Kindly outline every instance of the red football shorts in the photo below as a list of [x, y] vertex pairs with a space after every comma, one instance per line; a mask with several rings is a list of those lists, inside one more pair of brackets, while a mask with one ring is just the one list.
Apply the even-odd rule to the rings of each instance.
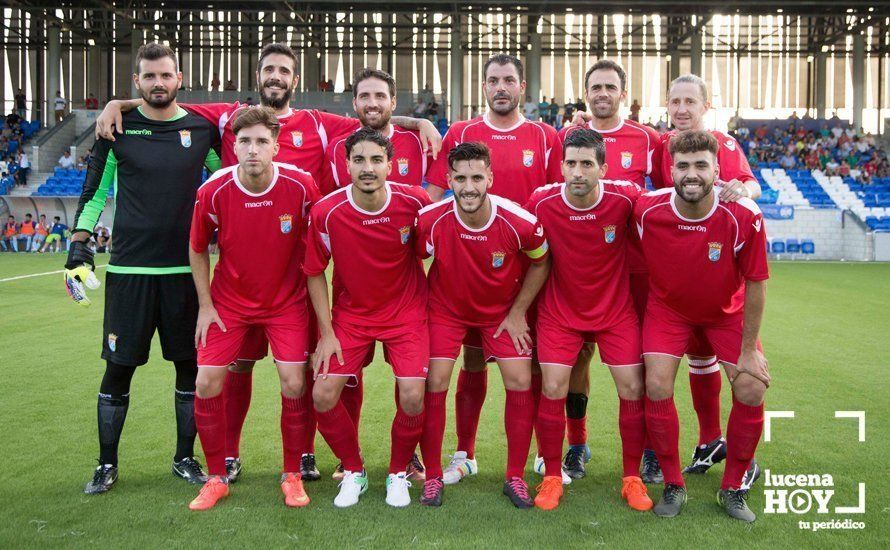
[[593, 331], [576, 331], [548, 317], [539, 317], [537, 327], [537, 340], [536, 347], [538, 359], [541, 364], [551, 364], [572, 368], [585, 342], [598, 345], [602, 362], [608, 367], [617, 367], [641, 365], [641, 330], [635, 313], [629, 312], [624, 319], [605, 330]]
[[630, 291], [634, 308], [638, 318], [639, 323], [642, 325], [646, 308], [649, 290], [649, 276], [647, 272], [633, 272], [629, 273]]
[[428, 371], [429, 353], [428, 329], [425, 322], [415, 322], [410, 324], [385, 327], [368, 327], [334, 320], [333, 326], [335, 334], [340, 343], [344, 362], [341, 366], [335, 355], [331, 357], [328, 375], [357, 378], [360, 372], [369, 362], [373, 355], [375, 343], [379, 341], [383, 344], [386, 359], [390, 363], [395, 377], [408, 379], [412, 378], [425, 379]]
[[[267, 356], [269, 342], [262, 327], [258, 326], [254, 326], [249, 328], [237, 357], [237, 360], [258, 362]], [[307, 350], [309, 354], [314, 353], [318, 338], [318, 331], [317, 320], [314, 309], [308, 299], [307, 302], [307, 341], [308, 345]]]
[[495, 339], [494, 334], [500, 324], [478, 327], [471, 327], [450, 319], [430, 315], [429, 328], [430, 358], [456, 361], [467, 334], [475, 332], [478, 336], [481, 347], [486, 360], [499, 359], [531, 359], [531, 353], [523, 354], [517, 352], [508, 333], [504, 331]]
[[256, 346], [257, 333], [271, 345], [273, 359], [280, 363], [306, 363], [308, 356], [307, 328], [308, 322], [305, 307], [302, 303], [282, 310], [273, 316], [258, 318], [247, 318], [237, 315], [217, 306], [217, 311], [227, 330], [223, 332], [215, 323], [208, 330], [206, 347], [198, 347], [198, 366], [209, 367], [225, 367], [239, 358], [243, 358], [241, 352], [248, 343], [249, 334], [254, 339], [249, 345]]

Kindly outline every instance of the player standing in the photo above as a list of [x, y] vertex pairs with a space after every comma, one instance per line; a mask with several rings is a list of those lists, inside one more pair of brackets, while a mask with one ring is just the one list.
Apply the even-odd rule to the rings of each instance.
[[143, 106], [124, 115], [127, 131], [115, 141], [100, 139], [93, 148], [90, 164], [79, 203], [66, 268], [70, 291], [75, 300], [81, 300], [90, 269], [94, 269], [93, 254], [87, 245], [113, 185], [115, 192], [114, 245], [107, 270], [102, 357], [107, 362], [98, 397], [99, 464], [84, 491], [89, 494], [103, 493], [112, 488], [118, 477], [118, 446], [129, 406], [130, 384], [137, 367], [146, 363], [155, 329], [159, 332], [164, 358], [174, 363], [176, 371], [175, 407], [177, 424], [177, 447], [172, 468], [174, 474], [193, 483], [204, 483], [200, 464], [193, 457], [195, 430], [193, 409], [197, 364], [192, 334], [198, 315], [198, 303], [188, 258], [189, 221], [205, 164], [211, 171], [219, 168], [219, 159], [213, 148], [220, 146], [217, 129], [202, 118], [188, 114], [174, 101], [183, 77], [177, 68], [176, 55], [169, 47], [153, 43], [142, 46], [137, 53], [134, 81], [144, 100]]
[[490, 152], [483, 143], [465, 142], [452, 147], [448, 153], [449, 179], [455, 197], [430, 205], [421, 212], [418, 222], [418, 251], [422, 256], [435, 258], [429, 270], [430, 296], [429, 306], [430, 362], [426, 398], [427, 414], [421, 447], [428, 472], [420, 503], [432, 506], [441, 506], [444, 483], [441, 456], [445, 425], [445, 401], [454, 365], [467, 332], [472, 329], [480, 333], [483, 360], [491, 358], [497, 362], [506, 388], [505, 425], [507, 440], [507, 466], [503, 491], [515, 506], [526, 509], [534, 505], [523, 477], [536, 409], [531, 388], [531, 366], [532, 344], [526, 313], [548, 276], [550, 263], [544, 229], [534, 216], [511, 201], [488, 193], [493, 181]]
[[[401, 507], [411, 504], [405, 468], [419, 442], [423, 426], [424, 390], [429, 354], [426, 320], [427, 288], [423, 267], [413, 250], [413, 232], [418, 211], [430, 201], [423, 188], [385, 181], [391, 169], [392, 144], [376, 130], [364, 128], [349, 136], [345, 144], [352, 184], [321, 199], [312, 209], [304, 270], [308, 278], [308, 290], [316, 313], [321, 334], [312, 362], [316, 376], [313, 397], [319, 430], [344, 467], [344, 475], [334, 505], [341, 508], [355, 505], [368, 486], [355, 426], [340, 398], [344, 386], [357, 377], [378, 340], [382, 343], [396, 379], [399, 399], [391, 433], [392, 443], [386, 501], [390, 506]], [[325, 270], [332, 259], [334, 264], [334, 304], [331, 312]]]
[[634, 213], [650, 275], [651, 288], [643, 330], [646, 388], [645, 413], [648, 433], [664, 472], [665, 486], [663, 496], [653, 510], [658, 516], [671, 517], [678, 515], [686, 501], [686, 491], [680, 468], [678, 445], [679, 421], [673, 398], [674, 382], [680, 360], [694, 331], [700, 331], [716, 353], [732, 384], [733, 402], [727, 430], [727, 456], [719, 500], [731, 517], [750, 522], [756, 518], [747, 505], [747, 489], [742, 485], [763, 428], [763, 398], [770, 381], [767, 362], [759, 348], [758, 336], [765, 304], [768, 273], [765, 230], [761, 212], [755, 203], [746, 197], [734, 202], [722, 202], [715, 187], [719, 172], [717, 157], [720, 145], [711, 133], [697, 129], [681, 132], [669, 141], [674, 187], [649, 193], [638, 200]]
[[[562, 157], [561, 144], [554, 129], [546, 124], [525, 119], [520, 112], [520, 101], [524, 100], [526, 88], [523, 65], [517, 58], [506, 54], [496, 54], [486, 61], [483, 72], [485, 80], [482, 85], [489, 109], [487, 113], [468, 121], [455, 122], [449, 129], [443, 141], [442, 151], [432, 164], [427, 176], [429, 194], [434, 201], [440, 199], [449, 186], [448, 176], [450, 169], [447, 159], [450, 150], [461, 143], [480, 142], [488, 147], [491, 157], [490, 165], [493, 176], [492, 193], [521, 205], [525, 203], [534, 190], [544, 184], [557, 182], [562, 179], [560, 164]], [[464, 348], [464, 364], [459, 374], [455, 397], [457, 449], [444, 474], [445, 484], [457, 483], [463, 476], [476, 474], [478, 470], [474, 452], [477, 428], [487, 389], [487, 372], [477, 331], [472, 330]], [[539, 391], [541, 378], [539, 373], [533, 377], [533, 388]]]
[[[227, 368], [236, 358], [250, 329], [260, 328], [270, 343], [281, 383], [281, 427], [284, 462], [281, 484], [287, 506], [306, 506], [310, 501], [303, 488], [299, 464], [311, 416], [311, 395], [305, 391], [304, 379], [308, 353], [308, 325], [305, 283], [300, 267], [302, 259], [302, 230], [310, 205], [319, 197], [312, 177], [293, 166], [272, 162], [279, 148], [277, 141], [280, 125], [275, 115], [266, 108], [239, 111], [232, 125], [239, 164], [218, 172], [198, 190], [191, 230], [190, 261], [200, 304], [195, 340], [199, 352], [195, 418], [208, 466], [209, 479], [189, 507], [194, 510], [207, 510], [228, 494], [228, 474], [225, 460], [226, 416], [223, 389]], [[208, 246], [214, 231], [218, 231], [220, 254], [211, 286]]]
[[[590, 120], [585, 125], [601, 135], [606, 148], [605, 165], [609, 168], [606, 177], [613, 181], [630, 181], [645, 190], [646, 177], [653, 172], [653, 155], [659, 142], [659, 136], [652, 128], [621, 117], [619, 113], [620, 107], [627, 97], [627, 76], [623, 68], [612, 60], [602, 59], [592, 65], [585, 74], [586, 98], [590, 111]], [[579, 478], [585, 476], [585, 464], [591, 456], [587, 443], [586, 412], [590, 389], [589, 367], [593, 349], [585, 346], [572, 371], [566, 404], [567, 424], [566, 435], [569, 447], [563, 460], [563, 468], [570, 477]], [[627, 252], [631, 296], [641, 324], [648, 291], [648, 278], [637, 238], [632, 234], [628, 239]], [[651, 451], [644, 455], [642, 478], [649, 482], [661, 482], [656, 457]], [[567, 125], [560, 132], [561, 140], [583, 126]], [[541, 463], [536, 460], [536, 470], [540, 469]]]
[[[692, 462], [684, 469], [684, 473], [704, 473], [713, 465], [726, 457], [726, 442], [722, 435], [720, 408], [721, 372], [714, 352], [701, 331], [697, 331], [691, 339], [687, 350], [691, 394], [699, 425], [699, 441], [693, 452]], [[653, 179], [657, 187], [672, 186], [671, 172], [672, 160], [668, 144], [678, 132], [686, 130], [704, 130], [704, 118], [710, 107], [708, 86], [699, 76], [688, 74], [679, 77], [672, 82], [669, 88], [667, 109], [671, 120], [676, 129], [663, 135], [656, 156], [656, 173]], [[708, 130], [718, 141], [717, 163], [720, 171], [720, 201], [732, 202], [744, 197], [754, 200], [760, 196], [760, 186], [753, 174], [741, 147], [734, 138], [718, 130]], [[756, 461], [752, 461], [750, 471], [746, 474], [745, 485], [749, 488], [761, 473]]]
[[562, 167], [565, 183], [549, 185], [536, 190], [525, 207], [547, 228], [552, 260], [552, 271], [538, 301], [537, 332], [537, 352], [543, 376], [543, 389], [538, 408], [536, 430], [545, 465], [545, 477], [535, 501], [536, 506], [546, 509], [556, 508], [562, 493], [560, 458], [566, 425], [566, 397], [570, 388], [570, 377], [579, 353], [586, 343], [599, 345], [602, 359], [614, 379], [619, 397], [619, 431], [622, 441], [623, 471], [622, 497], [636, 510], [650, 510], [652, 505], [638, 471], [643, 450], [645, 427], [643, 400], [644, 387], [640, 327], [630, 294], [628, 268], [626, 259], [634, 204], [642, 191], [635, 183], [602, 179], [611, 170], [606, 162], [608, 149], [599, 134], [592, 130], [580, 128], [570, 133], [563, 143], [564, 157]]

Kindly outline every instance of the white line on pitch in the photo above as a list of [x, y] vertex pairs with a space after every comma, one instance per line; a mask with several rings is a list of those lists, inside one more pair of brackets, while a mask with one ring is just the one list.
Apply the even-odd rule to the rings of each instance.
[[[35, 277], [64, 273], [65, 270], [58, 270], [54, 271], [18, 276], [8, 278], [0, 279], [0, 283], [7, 282]], [[107, 267], [108, 264], [103, 264], [95, 266], [97, 269]]]

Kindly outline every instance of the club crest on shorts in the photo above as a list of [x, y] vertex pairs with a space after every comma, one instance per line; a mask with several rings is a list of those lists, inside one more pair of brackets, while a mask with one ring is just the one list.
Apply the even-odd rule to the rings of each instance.
[[621, 152], [621, 165], [623, 169], [628, 169], [632, 166], [633, 153], [628, 151]]
[[409, 226], [404, 226], [399, 229], [400, 236], [401, 242], [405, 246], [408, 242], [410, 237], [411, 229]]
[[533, 163], [534, 159], [534, 150], [523, 150], [523, 165], [526, 167], [531, 167]]
[[708, 245], [709, 249], [708, 253], [708, 257], [710, 261], [715, 262], [719, 260], [721, 255], [721, 252], [723, 244], [719, 242], [709, 242]]
[[108, 347], [111, 352], [115, 352], [116, 351], [116, 347], [117, 335], [113, 333], [109, 333], [107, 337], [107, 341]]
[[398, 171], [401, 176], [407, 176], [409, 169], [409, 164], [407, 158], [399, 158], [397, 161], [398, 167]]
[[286, 214], [279, 216], [281, 233], [287, 234], [292, 231], [292, 220], [293, 216], [289, 214]]
[[605, 243], [609, 244], [613, 243], [615, 239], [615, 232], [616, 226], [614, 225], [603, 226]]
[[301, 147], [303, 143], [303, 136], [302, 132], [296, 131], [292, 131], [294, 132], [291, 132], [292, 137], [292, 141], [295, 147]]
[[181, 130], [179, 133], [182, 146], [185, 148], [189, 148], [192, 144], [191, 133], [189, 130]]
[[503, 266], [505, 257], [505, 253], [501, 252], [492, 252], [492, 266], [495, 268], [499, 268]]

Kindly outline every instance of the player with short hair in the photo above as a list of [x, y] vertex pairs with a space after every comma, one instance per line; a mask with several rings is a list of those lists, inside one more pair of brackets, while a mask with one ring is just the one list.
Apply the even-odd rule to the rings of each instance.
[[[427, 177], [429, 184], [428, 190], [433, 201], [440, 200], [448, 188], [450, 167], [446, 158], [450, 150], [461, 143], [478, 142], [485, 144], [490, 151], [493, 180], [491, 193], [519, 204], [524, 204], [533, 191], [542, 185], [562, 181], [560, 165], [562, 157], [561, 143], [554, 128], [542, 122], [527, 120], [520, 112], [520, 102], [525, 99], [526, 86], [523, 63], [514, 56], [501, 53], [489, 58], [484, 65], [482, 89], [489, 108], [487, 113], [471, 120], [454, 122], [445, 136], [441, 153], [432, 164]], [[455, 484], [464, 477], [479, 472], [475, 457], [475, 440], [480, 417], [487, 391], [487, 372], [478, 333], [474, 328], [469, 334], [464, 349], [464, 363], [459, 373], [455, 398], [457, 449], [444, 473], [445, 484]], [[535, 373], [531, 382], [536, 395], [540, 394], [540, 373]]]
[[[691, 339], [687, 351], [691, 394], [699, 425], [699, 436], [690, 465], [684, 469], [684, 473], [704, 473], [713, 465], [723, 460], [727, 451], [721, 428], [720, 397], [722, 382], [720, 368], [713, 350], [702, 333], [698, 330]], [[662, 135], [655, 160], [656, 168], [653, 179], [656, 187], [672, 186], [671, 173], [672, 160], [669, 145], [676, 133], [686, 130], [705, 130], [704, 118], [710, 107], [710, 98], [708, 86], [698, 75], [686, 74], [675, 79], [669, 86], [667, 110], [675, 129]], [[743, 150], [734, 138], [718, 130], [708, 130], [718, 141], [717, 163], [720, 171], [718, 182], [721, 202], [732, 202], [744, 197], [754, 200], [760, 196], [761, 188], [751, 170]], [[749, 488], [760, 475], [760, 469], [755, 460], [746, 476], [745, 485]]]
[[147, 363], [153, 335], [158, 330], [164, 358], [174, 363], [176, 374], [174, 401], [177, 427], [177, 444], [172, 466], [173, 474], [193, 483], [204, 483], [204, 473], [194, 455], [195, 426], [193, 409], [197, 364], [192, 334], [198, 315], [198, 302], [188, 257], [189, 220], [205, 166], [212, 171], [219, 168], [217, 127], [181, 109], [175, 99], [182, 80], [175, 54], [168, 46], [154, 43], [143, 45], [137, 52], [133, 80], [145, 103], [124, 115], [127, 131], [114, 141], [99, 138], [94, 147], [76, 214], [66, 267], [66, 280], [69, 293], [79, 303], [88, 304], [83, 285], [97, 286], [98, 282], [89, 280], [96, 265], [88, 245], [113, 185], [115, 206], [114, 243], [107, 271], [102, 357], [107, 363], [98, 396], [99, 464], [84, 491], [89, 494], [103, 493], [112, 488], [118, 477], [118, 446], [129, 406], [130, 384], [137, 367]]
[[[599, 59], [585, 73], [585, 92], [590, 114], [581, 112], [583, 116], [589, 117], [586, 127], [601, 134], [606, 150], [605, 165], [609, 168], [605, 176], [612, 181], [630, 181], [645, 190], [646, 177], [653, 173], [653, 157], [660, 139], [653, 129], [632, 120], [622, 118], [619, 111], [627, 96], [627, 75], [621, 65], [609, 59]], [[563, 468], [570, 477], [580, 478], [585, 476], [585, 463], [590, 459], [591, 453], [587, 445], [586, 412], [590, 389], [589, 370], [593, 349], [584, 347], [573, 369], [566, 404], [568, 449], [563, 460]], [[637, 238], [631, 233], [626, 247], [632, 299], [641, 324], [648, 291], [648, 278]], [[643, 457], [642, 478], [650, 482], [660, 482], [658, 465], [654, 453], [650, 452]], [[568, 125], [559, 132], [562, 139], [584, 126]], [[536, 470], [541, 471], [542, 461], [536, 459]]]
[[[256, 82], [260, 97], [260, 105], [271, 108], [279, 118], [281, 129], [278, 139], [280, 146], [276, 161], [294, 165], [308, 172], [317, 180], [321, 179], [325, 150], [333, 138], [356, 131], [360, 126], [360, 120], [313, 109], [295, 109], [290, 106], [292, 96], [299, 82], [299, 58], [288, 45], [280, 43], [265, 44], [260, 53], [256, 73]], [[241, 472], [240, 441], [242, 429], [250, 404], [252, 389], [252, 370], [255, 362], [264, 358], [268, 350], [268, 343], [259, 330], [250, 332], [239, 355], [239, 361], [230, 368], [225, 388], [228, 419], [227, 460], [231, 480], [236, 481]], [[192, 104], [182, 105], [186, 110], [208, 120], [218, 128], [222, 139], [222, 166], [227, 167], [238, 163], [233, 150], [235, 139], [231, 126], [234, 115], [250, 105], [236, 103]], [[136, 108], [140, 103], [139, 99], [127, 101], [110, 101], [97, 119], [96, 130], [97, 135], [113, 140], [115, 132], [123, 132], [120, 111]], [[393, 117], [392, 122], [405, 129], [417, 130], [425, 148], [435, 157], [441, 144], [441, 135], [429, 120], [406, 117]], [[312, 481], [320, 478], [314, 453], [314, 427], [308, 434], [309, 441], [301, 470], [304, 480]], [[317, 329], [314, 325], [314, 315], [310, 315], [310, 353], [317, 338]], [[312, 378], [307, 376], [307, 384], [312, 385]]]
[[718, 499], [731, 517], [750, 522], [756, 518], [746, 504], [747, 492], [743, 479], [753, 457], [763, 428], [764, 394], [770, 382], [768, 364], [761, 351], [758, 339], [765, 303], [768, 272], [765, 231], [762, 214], [754, 201], [744, 197], [734, 202], [722, 202], [715, 186], [719, 173], [717, 156], [720, 145], [711, 132], [687, 129], [670, 140], [674, 187], [646, 194], [637, 201], [634, 213], [650, 275], [650, 291], [643, 331], [646, 391], [645, 412], [648, 433], [664, 472], [665, 488], [661, 500], [653, 509], [657, 515], [670, 518], [680, 513], [686, 501], [686, 492], [678, 452], [679, 422], [673, 398], [675, 377], [682, 356], [693, 333], [700, 330], [725, 369], [732, 386], [733, 404], [728, 424], [726, 464]]
[[428, 472], [420, 503], [432, 506], [441, 506], [444, 483], [441, 456], [445, 425], [445, 401], [454, 365], [467, 332], [474, 328], [481, 337], [483, 358], [497, 361], [506, 388], [505, 425], [508, 457], [503, 492], [519, 509], [534, 506], [523, 478], [532, 432], [536, 406], [531, 388], [532, 340], [525, 314], [549, 275], [550, 263], [544, 229], [535, 217], [511, 201], [489, 193], [493, 182], [491, 153], [483, 143], [465, 142], [454, 146], [448, 153], [449, 179], [454, 196], [425, 208], [419, 215], [417, 239], [418, 252], [422, 257], [434, 257], [429, 273], [430, 293], [429, 309], [430, 361], [426, 398], [427, 414], [421, 446]]
[[[401, 507], [410, 505], [406, 468], [421, 436], [424, 415], [424, 390], [429, 354], [426, 314], [427, 286], [422, 264], [414, 253], [414, 227], [418, 212], [430, 202], [422, 187], [394, 183], [385, 180], [391, 169], [392, 143], [375, 129], [363, 128], [350, 136], [345, 143], [352, 184], [324, 197], [312, 209], [304, 271], [308, 277], [308, 289], [316, 313], [321, 334], [312, 362], [316, 377], [313, 396], [318, 428], [344, 468], [344, 476], [333, 505], [343, 508], [357, 504], [368, 485], [355, 426], [340, 398], [344, 386], [357, 377], [377, 341], [383, 342], [386, 359], [392, 366], [398, 390], [397, 409], [391, 432], [392, 442], [386, 501], [390, 506]], [[325, 271], [331, 259], [334, 265], [334, 303], [331, 311]]]
[[641, 357], [640, 327], [630, 294], [627, 255], [631, 233], [633, 206], [642, 191], [635, 183], [602, 178], [611, 171], [607, 163], [607, 148], [601, 136], [593, 130], [578, 127], [564, 139], [562, 170], [566, 182], [543, 187], [534, 192], [525, 206], [547, 228], [553, 269], [537, 303], [537, 354], [543, 376], [543, 389], [538, 408], [536, 431], [545, 466], [545, 477], [535, 501], [537, 506], [546, 509], [556, 508], [562, 493], [560, 458], [566, 425], [566, 398], [578, 354], [585, 345], [598, 345], [603, 363], [607, 366], [615, 382], [619, 398], [619, 432], [622, 440], [623, 478], [622, 496], [634, 510], [651, 510], [652, 503], [638, 474], [645, 434], [643, 365]]
[[[228, 366], [236, 359], [250, 328], [259, 327], [271, 344], [281, 384], [281, 426], [284, 462], [281, 484], [287, 506], [306, 506], [309, 502], [301, 481], [300, 464], [312, 403], [304, 383], [308, 344], [306, 293], [300, 265], [302, 230], [310, 206], [319, 196], [312, 176], [293, 166], [272, 162], [279, 148], [277, 141], [280, 125], [273, 112], [265, 107], [238, 112], [232, 126], [239, 165], [219, 171], [198, 190], [191, 231], [190, 259], [200, 305], [194, 343], [198, 348], [198, 369], [195, 417], [207, 461], [209, 479], [189, 507], [194, 510], [207, 510], [228, 494], [228, 478], [225, 457], [226, 418], [223, 388]], [[208, 244], [217, 230], [220, 253], [211, 285]]]

